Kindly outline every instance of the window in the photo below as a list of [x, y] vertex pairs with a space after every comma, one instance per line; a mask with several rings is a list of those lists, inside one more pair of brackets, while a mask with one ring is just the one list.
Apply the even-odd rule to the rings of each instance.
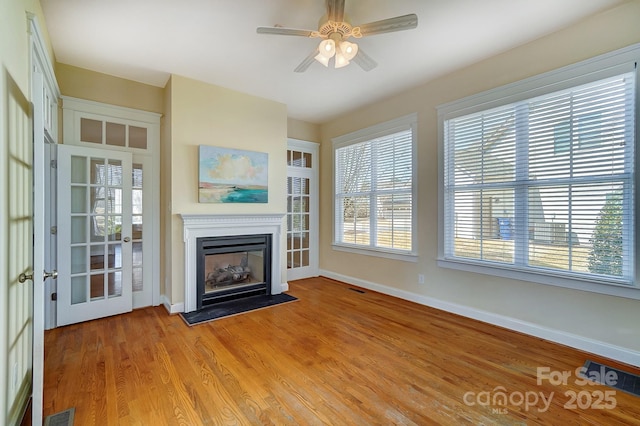
[[334, 188], [335, 228], [334, 247], [343, 249], [368, 250], [365, 254], [386, 253], [402, 257], [414, 255], [414, 208], [415, 196], [414, 171], [416, 114], [408, 116], [333, 139], [335, 174]]
[[[635, 62], [616, 64], [593, 71], [596, 61], [580, 67], [575, 66], [542, 78], [533, 79], [443, 107], [439, 111], [442, 148], [440, 265], [554, 284], [585, 288], [584, 282], [601, 287], [605, 283], [636, 289], [634, 198], [637, 186], [635, 151]], [[594, 290], [615, 294], [614, 290]]]

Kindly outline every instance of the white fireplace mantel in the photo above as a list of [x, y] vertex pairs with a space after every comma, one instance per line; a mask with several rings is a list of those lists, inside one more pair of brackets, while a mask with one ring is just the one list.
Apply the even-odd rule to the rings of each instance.
[[288, 288], [287, 283], [282, 281], [282, 268], [281, 264], [282, 254], [281, 240], [284, 214], [248, 214], [214, 215], [181, 214], [183, 225], [185, 248], [185, 285], [184, 312], [190, 312], [197, 309], [196, 283], [197, 243], [198, 238], [222, 236], [248, 235], [257, 234], [272, 234], [271, 294], [278, 294]]

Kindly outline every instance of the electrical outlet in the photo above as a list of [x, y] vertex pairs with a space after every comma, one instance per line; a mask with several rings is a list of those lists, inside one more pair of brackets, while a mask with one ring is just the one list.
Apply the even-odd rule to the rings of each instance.
[[425, 284], [425, 275], [423, 274], [418, 274], [418, 283], [421, 284]]

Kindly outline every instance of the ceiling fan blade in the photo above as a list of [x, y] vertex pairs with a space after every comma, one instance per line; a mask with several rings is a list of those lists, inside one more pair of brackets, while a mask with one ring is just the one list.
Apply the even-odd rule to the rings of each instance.
[[360, 32], [362, 36], [368, 36], [378, 34], [412, 29], [417, 27], [418, 23], [418, 18], [416, 14], [410, 14], [364, 24], [359, 26]]
[[377, 66], [377, 62], [368, 55], [359, 47], [358, 52], [352, 61], [359, 65], [363, 70], [368, 72], [373, 69]]
[[294, 70], [294, 72], [301, 73], [307, 70], [311, 64], [315, 61], [315, 57], [318, 53], [318, 49], [316, 47]]
[[329, 21], [338, 22], [344, 22], [344, 16], [345, 0], [327, 0], [327, 16]]
[[278, 27], [257, 27], [257, 34], [285, 35], [294, 36], [315, 37], [316, 31], [297, 29]]

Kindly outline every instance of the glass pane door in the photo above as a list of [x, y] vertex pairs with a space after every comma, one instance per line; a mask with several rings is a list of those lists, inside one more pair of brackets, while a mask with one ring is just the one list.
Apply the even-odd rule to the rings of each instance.
[[131, 175], [131, 154], [109, 152], [104, 150], [59, 146], [59, 236], [58, 325], [82, 321], [131, 310], [131, 192], [131, 180], [126, 178]]
[[[287, 153], [288, 170], [287, 185], [287, 280], [294, 280], [318, 275], [317, 244], [318, 237], [317, 224], [318, 207], [317, 180], [317, 144], [303, 143], [304, 146], [292, 146], [290, 140], [290, 148]], [[302, 141], [297, 141], [299, 145]]]
[[310, 178], [288, 176], [288, 208], [287, 235], [288, 239], [287, 244], [287, 262], [288, 268], [297, 268], [305, 266], [309, 266], [310, 234], [310, 206], [311, 204], [309, 192]]

